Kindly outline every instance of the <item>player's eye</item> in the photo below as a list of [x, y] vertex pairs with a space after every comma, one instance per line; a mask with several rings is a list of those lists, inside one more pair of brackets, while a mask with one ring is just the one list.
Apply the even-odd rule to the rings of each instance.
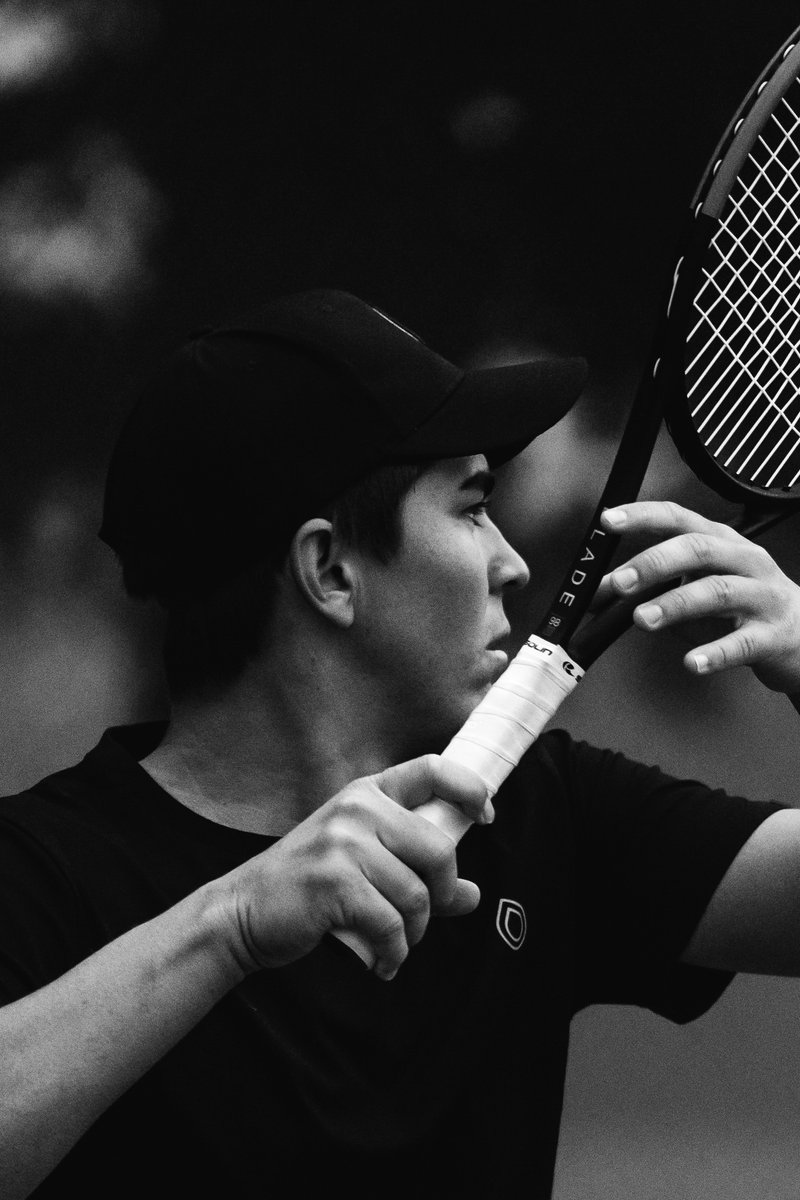
[[487, 517], [490, 500], [488, 496], [483, 496], [481, 500], [465, 509], [466, 514], [474, 523], [479, 524]]

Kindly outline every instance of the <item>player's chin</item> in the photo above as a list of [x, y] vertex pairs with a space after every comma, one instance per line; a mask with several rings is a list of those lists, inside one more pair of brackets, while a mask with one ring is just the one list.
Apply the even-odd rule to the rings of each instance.
[[475, 708], [486, 696], [493, 685], [506, 668], [509, 656], [503, 651], [495, 649], [487, 649], [482, 652], [459, 677], [445, 692], [447, 713], [446, 718], [452, 726], [451, 733], [457, 732]]
[[486, 650], [487, 667], [487, 671], [490, 676], [489, 685], [493, 684], [505, 670], [508, 665], [508, 654], [502, 649], [495, 648]]
[[470, 710], [483, 700], [491, 688], [505, 670], [508, 664], [508, 656], [503, 650], [492, 649], [484, 651], [479, 665], [474, 674], [470, 691]]

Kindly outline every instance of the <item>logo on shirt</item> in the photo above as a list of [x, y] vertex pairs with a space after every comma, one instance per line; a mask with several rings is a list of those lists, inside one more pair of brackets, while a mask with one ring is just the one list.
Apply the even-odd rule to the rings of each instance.
[[512, 950], [518, 950], [522, 945], [525, 939], [527, 930], [527, 923], [525, 911], [522, 905], [516, 901], [505, 898], [501, 898], [498, 905], [496, 920], [496, 927], [501, 937]]

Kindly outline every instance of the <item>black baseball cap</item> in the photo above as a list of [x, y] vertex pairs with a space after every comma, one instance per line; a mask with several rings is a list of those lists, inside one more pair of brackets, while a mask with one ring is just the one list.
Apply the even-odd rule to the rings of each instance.
[[371, 305], [344, 291], [316, 290], [276, 298], [243, 317], [196, 334], [179, 347], [145, 389], [123, 427], [110, 459], [100, 536], [125, 563], [134, 564], [141, 591], [163, 596], [212, 589], [290, 539], [295, 529], [375, 467], [389, 462], [430, 460], [484, 453], [494, 466], [511, 458], [566, 413], [582, 390], [587, 373], [584, 359], [548, 356], [509, 366], [464, 371], [429, 349], [419, 337]]

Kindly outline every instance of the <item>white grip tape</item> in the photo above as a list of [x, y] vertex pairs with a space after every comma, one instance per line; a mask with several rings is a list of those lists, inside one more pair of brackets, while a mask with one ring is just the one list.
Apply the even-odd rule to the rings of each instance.
[[[473, 770], [486, 785], [488, 797], [493, 797], [502, 783], [583, 676], [583, 671], [561, 648], [539, 637], [532, 637], [525, 644], [443, 752], [442, 756], [459, 762]], [[416, 811], [458, 841], [471, 823], [461, 811], [438, 799], [417, 807]]]
[[[490, 799], [583, 676], [583, 671], [561, 648], [539, 637], [531, 636], [442, 753], [443, 757], [459, 762], [473, 770], [484, 781]], [[472, 823], [462, 811], [436, 797], [414, 810], [446, 833], [457, 843]], [[335, 935], [357, 953], [368, 966], [373, 966], [374, 955], [358, 934], [348, 930], [336, 930]]]

